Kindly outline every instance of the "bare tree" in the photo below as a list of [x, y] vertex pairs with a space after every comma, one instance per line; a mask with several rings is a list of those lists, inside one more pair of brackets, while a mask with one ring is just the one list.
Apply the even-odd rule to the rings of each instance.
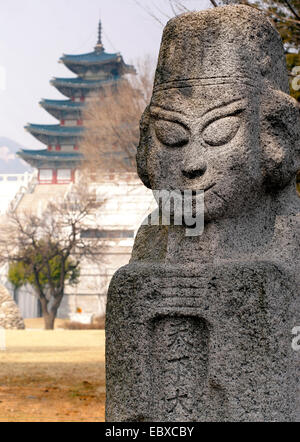
[[83, 170], [88, 171], [89, 174], [96, 174], [104, 170], [111, 170], [132, 171], [136, 170], [135, 163], [135, 156], [139, 138], [139, 121], [142, 113], [151, 96], [153, 81], [153, 63], [150, 57], [147, 57], [137, 64], [138, 75], [132, 76], [119, 80], [117, 84], [107, 87], [93, 95], [86, 106], [84, 111], [85, 133], [81, 143], [81, 150], [85, 158], [83, 165]]
[[281, 35], [284, 43], [286, 44], [289, 49], [298, 49], [300, 40], [300, 4], [299, 0], [223, 0], [209, 0], [214, 7], [233, 4], [242, 4], [262, 10], [274, 23]]
[[95, 197], [89, 194], [84, 186], [80, 185], [62, 201], [49, 203], [46, 209], [40, 214], [27, 212], [23, 213], [13, 212], [8, 215], [7, 222], [2, 228], [0, 235], [0, 249], [2, 262], [10, 263], [10, 269], [17, 281], [31, 284], [41, 304], [46, 329], [53, 329], [58, 309], [65, 293], [66, 282], [74, 283], [78, 282], [80, 264], [82, 259], [95, 259], [101, 245], [97, 239], [90, 240], [82, 237], [81, 232], [84, 226], [91, 224], [95, 229], [95, 221], [93, 217], [95, 206]]
[[[174, 16], [187, 12], [191, 10], [188, 0], [166, 0], [164, 10], [154, 1], [151, 7], [149, 5], [145, 5], [142, 1], [138, 0], [134, 0], [137, 5], [145, 12], [156, 21], [159, 25], [163, 27], [165, 19], [169, 20]], [[203, 0], [199, 0], [199, 5], [201, 8], [201, 1], [203, 4]]]

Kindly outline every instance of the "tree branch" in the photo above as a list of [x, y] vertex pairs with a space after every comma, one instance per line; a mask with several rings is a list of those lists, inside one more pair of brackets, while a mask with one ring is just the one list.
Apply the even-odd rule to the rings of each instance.
[[300, 20], [300, 16], [298, 14], [294, 9], [293, 7], [288, 0], [283, 0], [286, 5], [297, 19]]

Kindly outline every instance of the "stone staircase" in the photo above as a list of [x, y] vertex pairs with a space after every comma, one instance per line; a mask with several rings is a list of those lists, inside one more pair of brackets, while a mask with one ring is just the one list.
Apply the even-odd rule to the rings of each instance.
[[45, 209], [48, 203], [52, 200], [57, 201], [64, 198], [69, 189], [69, 184], [62, 185], [46, 184], [37, 184], [33, 192], [25, 194], [16, 209], [18, 213], [31, 211], [32, 212], [38, 213]]
[[[99, 180], [90, 183], [88, 192], [95, 197], [95, 207], [83, 224], [82, 229], [89, 236], [82, 236], [88, 238], [96, 238], [94, 231], [100, 231], [102, 245], [101, 250], [93, 263], [82, 258], [80, 268], [80, 283], [74, 287], [67, 284], [64, 297], [58, 313], [58, 317], [68, 317], [70, 313], [75, 313], [78, 306], [87, 314], [96, 313], [105, 314], [106, 294], [108, 285], [112, 276], [119, 267], [127, 264], [130, 258], [135, 233], [146, 216], [154, 209], [152, 192], [144, 187], [136, 176], [131, 174], [125, 175], [107, 175], [103, 174]], [[72, 191], [74, 184], [39, 184], [35, 182], [15, 200], [12, 207], [18, 214], [29, 212], [34, 213], [40, 216], [50, 201], [57, 202], [64, 199], [68, 193]], [[30, 302], [29, 292], [27, 288], [22, 292], [23, 299], [22, 312], [33, 311]]]

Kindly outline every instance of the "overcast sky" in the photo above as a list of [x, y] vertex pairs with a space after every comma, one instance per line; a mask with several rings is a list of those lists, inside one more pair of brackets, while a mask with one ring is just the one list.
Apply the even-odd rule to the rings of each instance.
[[[74, 77], [73, 73], [57, 61], [63, 53], [74, 54], [92, 51], [96, 43], [98, 22], [101, 16], [103, 28], [103, 43], [107, 52], [121, 52], [126, 63], [133, 63], [138, 57], [149, 54], [157, 58], [163, 27], [143, 9], [148, 7], [165, 23], [171, 14], [168, 0], [1, 0], [0, 6], [0, 136], [11, 138], [28, 148], [45, 148], [42, 144], [24, 130], [24, 125], [28, 122], [38, 124], [54, 124], [58, 122], [37, 104], [42, 98], [65, 99], [49, 82], [52, 77]], [[191, 9], [200, 10], [210, 6], [209, 0], [185, 0], [184, 4]], [[4, 84], [4, 75], [7, 83]]]

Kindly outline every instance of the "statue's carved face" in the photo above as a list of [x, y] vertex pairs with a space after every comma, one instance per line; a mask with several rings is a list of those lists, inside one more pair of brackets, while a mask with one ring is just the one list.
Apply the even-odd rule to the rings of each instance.
[[205, 191], [205, 215], [207, 220], [228, 216], [234, 216], [254, 204], [262, 184], [260, 139], [259, 128], [259, 110], [258, 94], [251, 90], [235, 85], [223, 85], [218, 87], [207, 86], [199, 88], [191, 88], [171, 89], [156, 93], [151, 101], [148, 134], [148, 144], [147, 171], [152, 189], [188, 189]]

